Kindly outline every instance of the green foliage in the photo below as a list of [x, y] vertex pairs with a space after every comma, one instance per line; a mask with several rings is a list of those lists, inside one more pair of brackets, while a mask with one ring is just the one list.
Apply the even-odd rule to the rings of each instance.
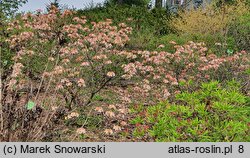
[[[148, 36], [140, 40], [147, 39], [145, 38], [149, 37], [148, 44], [144, 44], [144, 49], [151, 50], [159, 50], [171, 52], [175, 51], [173, 44], [168, 43], [171, 41], [175, 41], [178, 45], [183, 45], [187, 43], [188, 43], [188, 41], [200, 42], [204, 42], [211, 52], [215, 52], [217, 54], [221, 55], [225, 54], [228, 49], [235, 51], [238, 50], [235, 40], [233, 37], [228, 37], [225, 43], [225, 38], [223, 37], [219, 34], [214, 35], [206, 34], [208, 35], [200, 34], [191, 35], [185, 34], [172, 33], [162, 36]], [[162, 48], [158, 48], [159, 44], [160, 45], [162, 44], [165, 46]], [[217, 44], [215, 43], [219, 44], [221, 45], [215, 45]]]
[[[160, 50], [164, 51], [173, 52], [175, 51], [175, 48], [172, 46], [174, 45], [168, 42], [174, 41], [179, 45], [183, 45], [187, 43], [188, 41], [192, 41], [193, 40], [191, 36], [184, 36], [171, 33], [171, 34], [166, 35], [158, 37], [156, 36], [152, 37], [148, 43], [145, 47], [145, 49], [150, 50]], [[159, 44], [160, 45], [162, 44], [165, 46], [162, 48], [158, 48]]]
[[131, 6], [129, 7], [125, 5], [126, 6], [113, 5], [115, 6], [98, 7], [87, 9], [82, 10], [78, 10], [77, 13], [80, 16], [84, 15], [85, 16], [93, 21], [102, 21], [108, 18], [113, 20], [114, 24], [118, 24], [122, 22], [124, 22], [132, 27], [133, 27], [134, 32], [140, 32], [149, 30], [154, 33], [159, 35], [160, 34], [164, 34], [168, 33], [172, 31], [169, 25], [168, 21], [169, 21], [171, 17], [167, 10], [163, 9], [158, 9], [148, 10], [147, 8], [139, 6]]
[[4, 78], [9, 75], [5, 72], [8, 72], [10, 68], [13, 64], [12, 58], [14, 55], [14, 54], [10, 48], [8, 42], [6, 42], [6, 38], [7, 39], [9, 35], [7, 31], [7, 16], [0, 12], [0, 20], [1, 18], [0, 25], [0, 53], [1, 51], [0, 59], [1, 57], [0, 64], [0, 73], [1, 73], [3, 78]]
[[0, 5], [0, 12], [1, 16], [3, 14], [7, 16], [11, 16], [12, 15], [17, 11], [19, 7], [26, 3], [29, 0], [1, 0]]
[[184, 92], [176, 95], [176, 101], [179, 104], [171, 104], [168, 102], [162, 102], [154, 106], [152, 106], [146, 109], [148, 118], [147, 116], [142, 123], [152, 125], [148, 133], [157, 141], [207, 141], [211, 142], [218, 141], [250, 141], [249, 130], [250, 130], [249, 125], [250, 108], [248, 104], [249, 97], [244, 96], [239, 90], [239, 83], [232, 81], [227, 84], [223, 89], [218, 82], [214, 81], [209, 83], [204, 83], [201, 85], [201, 89], [193, 92]]
[[131, 5], [141, 6], [145, 6], [151, 1], [149, 0], [108, 0], [106, 3], [110, 5], [120, 4], [122, 5], [126, 5], [133, 6]]
[[27, 109], [30, 110], [35, 106], [35, 103], [32, 101], [28, 101], [28, 103], [26, 105]]
[[10, 49], [9, 50], [8, 45], [5, 41], [4, 43], [1, 38], [0, 42], [2, 42], [1, 45], [0, 51], [1, 53], [1, 62], [0, 60], [1, 74], [3, 74], [4, 76], [6, 70], [7, 71], [8, 71], [10, 66], [14, 63], [13, 62], [11, 59], [14, 55]]
[[137, 116], [137, 117], [131, 120], [130, 123], [132, 124], [136, 124], [143, 123], [143, 119], [139, 116]]
[[230, 27], [229, 31], [229, 35], [231, 35], [233, 37], [238, 48], [242, 50], [250, 50], [250, 13], [247, 13], [237, 19], [236, 20]]

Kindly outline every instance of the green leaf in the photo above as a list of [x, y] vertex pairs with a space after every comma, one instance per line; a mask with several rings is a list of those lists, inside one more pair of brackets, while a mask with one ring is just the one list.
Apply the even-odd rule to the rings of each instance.
[[35, 106], [35, 103], [33, 101], [29, 101], [26, 105], [27, 109], [30, 110]]
[[230, 55], [234, 53], [235, 52], [231, 49], [227, 49], [228, 56], [229, 55]]
[[248, 69], [244, 72], [249, 75], [250, 75], [250, 69]]
[[6, 66], [8, 65], [8, 61], [6, 60], [4, 60], [3, 65]]

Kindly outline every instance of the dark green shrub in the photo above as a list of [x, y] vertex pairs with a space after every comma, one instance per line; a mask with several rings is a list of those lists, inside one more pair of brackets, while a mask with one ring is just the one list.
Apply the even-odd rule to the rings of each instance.
[[102, 7], [102, 6], [81, 10], [78, 10], [77, 13], [80, 16], [84, 15], [85, 16], [92, 21], [102, 21], [108, 18], [113, 20], [114, 24], [118, 24], [122, 22], [126, 22], [127, 23], [132, 27], [135, 32], [147, 30], [151, 30], [151, 32], [152, 32], [159, 35], [160, 34], [166, 34], [172, 31], [171, 27], [170, 27], [168, 22], [171, 16], [169, 12], [165, 9], [155, 9], [149, 10], [145, 7], [139, 6], [117, 5], [114, 5], [110, 6], [106, 6]]
[[234, 22], [231, 26], [229, 30], [229, 35], [231, 35], [234, 39], [238, 48], [242, 50], [250, 50], [250, 13], [249, 13], [242, 16]]

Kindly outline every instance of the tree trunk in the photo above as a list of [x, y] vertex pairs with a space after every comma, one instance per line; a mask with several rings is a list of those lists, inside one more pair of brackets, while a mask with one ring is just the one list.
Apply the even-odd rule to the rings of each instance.
[[161, 8], [162, 6], [162, 0], [155, 0], [155, 7], [157, 8]]

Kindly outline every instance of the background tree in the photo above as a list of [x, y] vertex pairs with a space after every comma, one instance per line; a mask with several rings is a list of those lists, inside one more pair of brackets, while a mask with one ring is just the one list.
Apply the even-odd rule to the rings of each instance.
[[57, 0], [53, 0], [55, 1], [50, 1], [50, 3], [46, 5], [46, 8], [48, 12], [51, 8], [51, 6], [54, 6], [59, 9], [61, 6], [59, 3], [61, 1]]
[[29, 0], [0, 0], [0, 8], [1, 20], [3, 15], [7, 16], [11, 16], [12, 15], [17, 11], [19, 7], [26, 3]]

